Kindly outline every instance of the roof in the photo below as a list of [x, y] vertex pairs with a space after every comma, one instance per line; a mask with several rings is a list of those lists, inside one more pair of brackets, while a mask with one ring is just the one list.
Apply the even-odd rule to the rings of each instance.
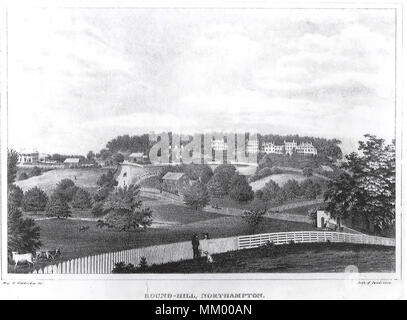
[[63, 162], [66, 163], [79, 163], [80, 161], [80, 159], [78, 158], [68, 158]]
[[180, 172], [169, 172], [165, 174], [162, 179], [165, 180], [179, 180], [183, 175], [184, 177], [184, 173]]
[[142, 157], [145, 155], [143, 153], [139, 152], [137, 153], [132, 153], [128, 156], [131, 157]]

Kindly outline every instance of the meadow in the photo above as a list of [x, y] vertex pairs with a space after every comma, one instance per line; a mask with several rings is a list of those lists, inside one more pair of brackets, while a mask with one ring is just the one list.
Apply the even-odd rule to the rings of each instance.
[[252, 188], [254, 191], [262, 189], [270, 180], [272, 180], [278, 184], [281, 188], [288, 180], [292, 179], [296, 180], [299, 183], [307, 179], [310, 179], [314, 182], [318, 182], [322, 186], [326, 184], [326, 182], [320, 178], [315, 176], [307, 177], [300, 173], [282, 173], [280, 174], [275, 174], [258, 180], [251, 183], [250, 184]]

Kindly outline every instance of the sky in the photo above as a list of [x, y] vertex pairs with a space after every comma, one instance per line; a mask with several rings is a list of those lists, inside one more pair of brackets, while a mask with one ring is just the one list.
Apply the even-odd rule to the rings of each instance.
[[86, 154], [88, 150], [99, 151], [111, 139], [120, 134], [136, 134], [165, 131], [185, 133], [216, 131], [252, 132], [282, 134], [295, 134], [342, 139], [345, 153], [351, 151], [366, 132], [389, 140], [394, 138], [395, 56], [395, 10], [377, 9], [282, 10], [276, 9], [33, 9], [25, 11], [9, 11], [8, 21], [8, 145], [18, 150], [34, 148], [44, 153]]

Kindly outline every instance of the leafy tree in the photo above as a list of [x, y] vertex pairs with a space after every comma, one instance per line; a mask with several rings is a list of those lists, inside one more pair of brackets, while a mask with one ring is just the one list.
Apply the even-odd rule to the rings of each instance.
[[72, 200], [72, 202], [71, 204], [73, 208], [86, 209], [88, 209], [92, 207], [92, 203], [90, 193], [85, 190], [81, 188], [78, 188]]
[[48, 198], [45, 192], [39, 188], [37, 186], [26, 191], [24, 194], [22, 202], [22, 206], [24, 211], [32, 211], [36, 213], [38, 211], [44, 211], [45, 208], [47, 204]]
[[265, 184], [265, 186], [261, 189], [263, 194], [263, 198], [262, 196], [263, 201], [268, 202], [272, 202], [276, 199], [277, 195], [281, 190], [280, 186], [275, 182], [275, 181], [271, 180], [269, 182]]
[[144, 229], [151, 225], [152, 221], [152, 212], [150, 208], [142, 208], [142, 202], [139, 195], [140, 187], [136, 185], [131, 185], [123, 188], [119, 188], [114, 192], [109, 195], [103, 205], [103, 209], [106, 213], [104, 220], [105, 224], [120, 231], [126, 231], [131, 229], [144, 228]]
[[246, 177], [238, 174], [235, 174], [231, 181], [231, 188], [229, 193], [231, 198], [237, 201], [244, 202], [250, 201], [254, 198], [254, 193], [251, 186], [249, 184]]
[[307, 167], [303, 169], [303, 174], [304, 176], [309, 177], [313, 175], [313, 169], [311, 167]]
[[249, 210], [245, 210], [242, 217], [247, 224], [249, 228], [251, 233], [254, 234], [258, 227], [261, 223], [262, 222], [267, 211], [267, 206], [262, 200], [256, 199], [251, 203], [250, 209]]
[[207, 184], [213, 175], [213, 172], [209, 165], [205, 164], [188, 164], [183, 166], [183, 172], [192, 180], [200, 180], [202, 183]]
[[197, 182], [185, 190], [183, 197], [184, 199], [184, 203], [188, 206], [196, 210], [204, 208], [209, 202], [210, 197], [207, 188], [203, 183], [199, 182]]
[[97, 185], [101, 187], [107, 187], [112, 188], [116, 186], [117, 186], [118, 182], [115, 180], [113, 172], [110, 170], [109, 169], [107, 173], [102, 175], [97, 181]]
[[11, 149], [12, 150], [8, 150], [7, 167], [7, 180], [8, 184], [15, 182], [17, 171], [18, 154], [15, 150]]
[[231, 181], [236, 171], [236, 167], [230, 164], [223, 164], [221, 165], [220, 165], [214, 170], [214, 174], [213, 179], [217, 180], [217, 184], [218, 182], [222, 187], [223, 192], [228, 195], [231, 185]]
[[51, 196], [46, 207], [46, 215], [48, 216], [60, 218], [66, 218], [70, 216], [71, 214], [70, 208], [68, 203], [65, 197], [60, 193], [54, 192]]
[[90, 151], [88, 152], [86, 158], [87, 156], [88, 161], [93, 161], [95, 157], [95, 155], [93, 151]]
[[21, 253], [34, 253], [41, 246], [40, 235], [40, 228], [36, 224], [34, 220], [30, 218], [24, 219], [22, 213], [20, 209], [14, 206], [9, 204], [8, 207], [8, 218], [7, 222], [8, 234], [8, 251], [11, 252], [15, 251]]
[[10, 184], [8, 187], [8, 203], [13, 206], [17, 207], [21, 207], [24, 194], [22, 189], [20, 187], [13, 184]]
[[212, 198], [220, 198], [224, 195], [226, 195], [225, 191], [224, 191], [221, 183], [220, 180], [213, 177], [209, 180], [209, 181], [207, 185], [208, 190]]
[[68, 202], [72, 201], [73, 198], [78, 188], [75, 184], [71, 179], [62, 179], [57, 185], [55, 190], [54, 192], [59, 194]]
[[290, 179], [284, 184], [282, 189], [283, 189], [286, 195], [287, 199], [293, 199], [297, 198], [300, 194], [300, 187], [298, 183], [295, 179]]
[[113, 155], [113, 160], [117, 163], [122, 163], [125, 159], [124, 160], [124, 155], [120, 153], [117, 153]]
[[346, 160], [342, 166], [345, 171], [340, 174], [333, 180], [329, 182], [327, 191], [325, 194], [325, 200], [327, 203], [327, 209], [333, 216], [342, 217], [361, 217], [366, 221], [366, 225], [372, 224], [377, 232], [382, 232], [394, 226], [395, 220], [395, 147], [394, 143], [386, 145], [384, 140], [372, 135], [365, 135], [366, 141], [359, 141], [359, 150], [361, 154], [352, 153], [346, 156]]

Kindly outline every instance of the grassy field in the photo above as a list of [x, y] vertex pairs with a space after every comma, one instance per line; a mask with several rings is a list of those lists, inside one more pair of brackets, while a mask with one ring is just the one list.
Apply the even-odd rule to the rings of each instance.
[[97, 188], [96, 182], [100, 176], [108, 171], [107, 169], [99, 168], [85, 168], [81, 169], [57, 169], [46, 172], [39, 176], [29, 178], [29, 179], [15, 182], [20, 187], [25, 191], [36, 186], [44, 190], [46, 192], [50, 194], [58, 182], [63, 179], [70, 179], [74, 181], [76, 185], [85, 189], [92, 192], [96, 190]]
[[[211, 238], [217, 238], [241, 235], [245, 235], [249, 233], [247, 226], [239, 216], [224, 216], [214, 219], [208, 219], [181, 225], [176, 225], [166, 228], [152, 228], [142, 231], [119, 232], [105, 229], [99, 229], [94, 221], [85, 221], [54, 219], [36, 221], [41, 229], [41, 240], [43, 244], [42, 249], [50, 249], [61, 248], [63, 260], [72, 258], [125, 249], [163, 244], [184, 241], [189, 241], [195, 232], [201, 237], [205, 233], [209, 233]], [[316, 230], [310, 224], [270, 219], [265, 219], [256, 232], [260, 233], [286, 231], [301, 230]], [[85, 232], [79, 232], [79, 226], [90, 226], [89, 230]]]
[[222, 217], [222, 215], [211, 212], [196, 211], [184, 206], [176, 205], [168, 204], [170, 205], [155, 206], [151, 208], [153, 212], [153, 220], [163, 222], [171, 222], [179, 224], [186, 224], [218, 218]]
[[293, 179], [299, 182], [299, 183], [307, 179], [310, 179], [321, 184], [321, 186], [324, 186], [326, 182], [321, 179], [317, 177], [312, 176], [310, 177], [306, 177], [303, 175], [299, 173], [283, 173], [279, 174], [275, 174], [250, 183], [251, 186], [254, 191], [261, 189], [271, 180], [275, 181], [281, 188], [288, 180]]
[[207, 264], [203, 258], [195, 260], [188, 260], [160, 265], [154, 265], [149, 267], [146, 273], [207, 273], [209, 272], [224, 273], [316, 273], [321, 272], [340, 273], [344, 272], [346, 267], [350, 265], [356, 266], [360, 272], [395, 272], [395, 249], [392, 247], [352, 244], [334, 243], [317, 243], [313, 244], [299, 244], [275, 246], [270, 248], [260, 248], [243, 250], [213, 255], [214, 264]]

